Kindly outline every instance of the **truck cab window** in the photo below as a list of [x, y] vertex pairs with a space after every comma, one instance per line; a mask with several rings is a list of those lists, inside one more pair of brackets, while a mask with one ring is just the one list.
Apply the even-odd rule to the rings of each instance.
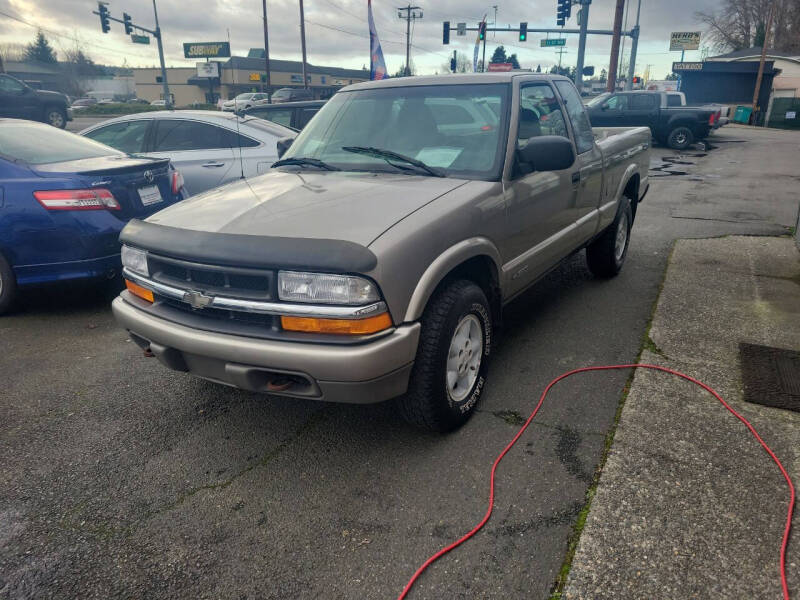
[[519, 147], [523, 147], [529, 138], [544, 135], [556, 135], [569, 138], [564, 117], [556, 97], [551, 86], [544, 84], [536, 84], [522, 87], [520, 91], [520, 111], [517, 138]]
[[591, 124], [580, 97], [573, 84], [567, 81], [556, 81], [555, 84], [560, 93], [565, 105], [567, 113], [571, 122], [578, 154], [591, 150], [594, 143], [594, 137]]
[[605, 106], [610, 110], [626, 110], [628, 107], [628, 95], [613, 95], [605, 102]]

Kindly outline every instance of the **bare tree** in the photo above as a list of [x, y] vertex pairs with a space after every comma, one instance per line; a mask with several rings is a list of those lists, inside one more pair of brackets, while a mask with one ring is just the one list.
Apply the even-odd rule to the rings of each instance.
[[777, 17], [773, 22], [769, 45], [773, 48], [785, 51], [800, 51], [800, 0], [723, 0], [722, 8], [714, 12], [698, 12], [694, 15], [708, 27], [707, 36], [713, 49], [717, 51], [734, 51], [758, 46], [763, 43], [767, 16], [770, 4], [774, 3]]
[[5, 62], [21, 62], [25, 60], [26, 49], [25, 45], [17, 43], [2, 43], [0, 46], [0, 54]]
[[[472, 72], [472, 60], [467, 54], [460, 52], [456, 52], [456, 73], [463, 73]], [[442, 64], [440, 68], [443, 73], [450, 72], [450, 63], [448, 62]]]

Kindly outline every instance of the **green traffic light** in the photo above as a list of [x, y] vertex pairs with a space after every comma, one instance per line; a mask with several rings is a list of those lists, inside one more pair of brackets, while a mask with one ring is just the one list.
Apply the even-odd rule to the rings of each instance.
[[519, 41], [524, 41], [526, 40], [526, 36], [525, 34], [521, 34], [519, 39], [521, 40]]

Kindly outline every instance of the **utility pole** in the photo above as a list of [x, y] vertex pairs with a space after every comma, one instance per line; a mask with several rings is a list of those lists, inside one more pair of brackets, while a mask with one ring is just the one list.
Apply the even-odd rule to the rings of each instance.
[[639, 33], [640, 30], [639, 23], [641, 4], [641, 0], [638, 0], [636, 23], [631, 32], [632, 36], [631, 52], [628, 71], [628, 75], [625, 88], [627, 90], [632, 90], [633, 78], [635, 73], [635, 69], [638, 45]]
[[579, 93], [582, 93], [583, 85], [583, 73], [585, 52], [587, 31], [589, 16], [589, 7], [592, 0], [578, 0], [581, 7], [579, 14], [580, 27], [578, 53], [575, 78], [575, 84]]
[[559, 60], [558, 64], [559, 70], [560, 71], [562, 64], [562, 56], [564, 53], [568, 53], [569, 52], [565, 50], [563, 46], [559, 48], [559, 50], [555, 53], [559, 55]]
[[304, 13], [303, 0], [299, 0], [300, 14], [301, 48], [302, 46], [302, 68], [303, 86], [306, 90], [308, 87], [306, 68], [306, 43], [305, 38]]
[[754, 116], [758, 109], [758, 104], [765, 63], [770, 31], [771, 29], [775, 4], [774, 0], [770, 4], [767, 19], [767, 23], [765, 29], [764, 41], [763, 41], [759, 67], [753, 98], [752, 106]]
[[265, 55], [265, 62], [266, 82], [268, 101], [268, 103], [271, 103], [271, 80], [270, 67], [269, 48], [268, 31], [267, 8], [266, 0], [262, 0], [263, 14], [263, 27], [264, 33]]
[[[398, 7], [398, 17], [407, 21], [406, 42], [406, 61], [404, 74], [407, 76], [411, 76], [410, 63], [410, 46], [411, 24], [412, 20], [424, 17], [422, 12], [417, 13], [416, 11], [421, 9], [421, 7], [409, 4], [405, 7]], [[405, 16], [403, 15], [403, 11], [405, 11]]]
[[156, 37], [162, 74], [162, 85], [166, 109], [172, 108], [172, 103], [167, 78], [161, 32], [158, 22], [158, 17], [157, 13], [156, 0], [153, 0], [154, 15], [155, 21], [155, 26], [154, 37]]
[[616, 83], [619, 55], [619, 49], [625, 0], [616, 0], [616, 7], [614, 23], [608, 78], [607, 87], [607, 92], [614, 92], [616, 88]]

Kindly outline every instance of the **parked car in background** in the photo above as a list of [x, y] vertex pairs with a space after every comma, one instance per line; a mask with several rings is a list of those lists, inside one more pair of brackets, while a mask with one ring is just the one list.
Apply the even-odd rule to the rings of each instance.
[[158, 99], [151, 102], [150, 101], [150, 105], [155, 106], [166, 106], [166, 101], [162, 99]]
[[268, 103], [268, 95], [265, 93], [243, 93], [238, 95], [233, 99], [222, 102], [222, 111], [231, 112], [236, 112], [243, 111], [256, 106]]
[[272, 93], [272, 102], [277, 103], [301, 101], [313, 100], [313, 94], [311, 90], [303, 88], [281, 88]]
[[45, 122], [55, 127], [63, 129], [72, 118], [72, 113], [66, 95], [54, 91], [37, 90], [16, 78], [6, 74], [0, 74], [0, 117], [23, 119]]
[[129, 156], [124, 153], [91, 140], [38, 123], [13, 119], [0, 119], [0, 262], [0, 315], [10, 307], [19, 289], [37, 284], [76, 279], [105, 278], [120, 272], [119, 233], [129, 219], [146, 217], [163, 208], [183, 199], [185, 195], [180, 174], [171, 167], [168, 160]]
[[83, 98], [79, 98], [73, 101], [71, 105], [72, 111], [77, 112], [84, 110], [88, 107], [98, 104], [98, 99], [89, 97], [85, 97]]
[[128, 115], [108, 120], [84, 130], [80, 134], [127, 153], [170, 159], [172, 163], [183, 175], [188, 193], [193, 195], [242, 177], [251, 177], [267, 172], [277, 157], [277, 140], [294, 135], [293, 131], [277, 124], [253, 117], [240, 117], [232, 113], [183, 110], [179, 111], [157, 111]]
[[301, 133], [266, 176], [214, 190], [142, 220], [133, 221], [122, 231], [124, 277], [136, 286], [113, 301], [113, 312], [135, 343], [150, 350], [167, 367], [256, 392], [337, 402], [372, 403], [402, 395], [397, 405], [412, 424], [438, 431], [455, 430], [473, 414], [489, 381], [489, 365], [503, 308], [562, 261], [585, 247], [589, 270], [599, 278], [613, 277], [623, 268], [635, 214], [648, 186], [650, 131], [645, 128], [592, 129], [575, 86], [567, 77], [517, 72], [398, 78], [360, 83], [340, 90]]
[[294, 102], [290, 102], [253, 107], [245, 111], [245, 114], [267, 120], [298, 131], [301, 130], [322, 107], [327, 102], [324, 100], [312, 100], [314, 101]]
[[683, 94], [673, 92], [643, 91], [645, 90], [602, 94], [588, 102], [587, 109], [593, 126], [614, 127], [645, 126], [650, 128], [653, 136], [658, 142], [678, 150], [687, 149], [693, 142], [705, 139], [718, 123], [720, 115], [719, 108], [681, 106], [677, 103], [684, 101]]

